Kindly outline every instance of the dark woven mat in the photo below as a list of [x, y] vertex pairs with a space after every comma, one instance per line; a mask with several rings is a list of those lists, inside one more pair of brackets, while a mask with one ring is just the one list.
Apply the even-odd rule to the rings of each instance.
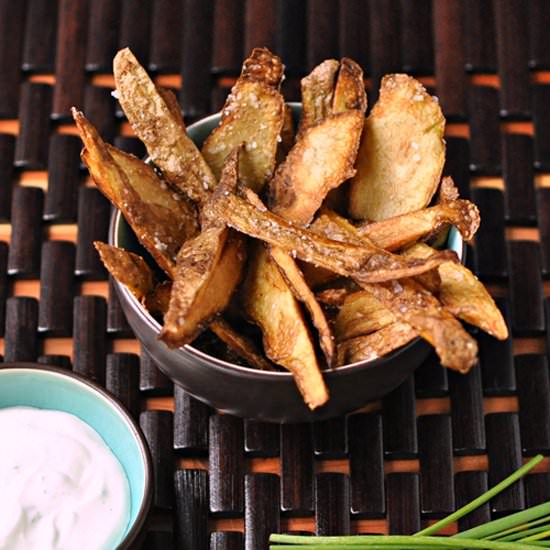
[[[268, 532], [281, 530], [328, 534], [376, 532], [411, 533], [432, 519], [447, 514], [514, 469], [535, 452], [550, 454], [550, 383], [546, 352], [547, 278], [550, 274], [550, 71], [550, 6], [546, 0], [429, 0], [215, 0], [89, 0], [0, 0], [0, 242], [0, 351], [5, 361], [38, 361], [65, 366], [100, 382], [122, 399], [140, 420], [154, 456], [156, 489], [145, 548], [150, 549], [265, 549]], [[502, 343], [480, 334], [481, 365], [465, 377], [446, 372], [433, 357], [403, 386], [359, 414], [315, 425], [276, 426], [221, 416], [174, 387], [141, 351], [123, 316], [110, 283], [91, 246], [93, 239], [105, 240], [110, 207], [90, 183], [79, 162], [80, 142], [67, 116], [71, 105], [81, 106], [106, 139], [127, 150], [142, 154], [112, 96], [111, 60], [117, 48], [128, 45], [164, 86], [179, 88], [189, 82], [178, 95], [188, 122], [219, 109], [247, 51], [258, 45], [271, 47], [287, 64], [286, 98], [297, 99], [299, 77], [326, 57], [351, 56], [367, 70], [371, 100], [383, 73], [394, 71], [412, 72], [437, 93], [447, 116], [448, 173], [453, 175], [464, 195], [480, 206], [483, 225], [468, 256], [471, 267], [489, 286], [506, 315], [514, 338]], [[545, 460], [537, 471], [464, 521], [467, 526], [550, 499], [550, 460]]]

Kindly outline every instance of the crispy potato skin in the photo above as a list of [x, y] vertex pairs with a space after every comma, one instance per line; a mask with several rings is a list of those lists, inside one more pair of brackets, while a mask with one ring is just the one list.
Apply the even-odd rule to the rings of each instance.
[[241, 279], [243, 265], [246, 252], [244, 242], [241, 236], [232, 234], [225, 228], [211, 228], [204, 231], [192, 240], [184, 244], [178, 254], [176, 265], [176, 276], [173, 284], [169, 307], [164, 319], [164, 325], [159, 336], [169, 347], [176, 348], [191, 342], [209, 323], [215, 316], [227, 306], [236, 287]]
[[[365, 117], [361, 111], [352, 110], [329, 117], [304, 131], [288, 155], [284, 163], [280, 165], [269, 187], [271, 211], [302, 226], [309, 223], [329, 191], [354, 175], [354, 164]], [[326, 162], [325, 158], [330, 158], [331, 162]]]
[[145, 308], [154, 315], [159, 315], [164, 316], [168, 310], [170, 297], [172, 289], [172, 281], [168, 280], [165, 280], [154, 287], [145, 297]]
[[439, 182], [445, 158], [445, 147], [443, 137], [445, 121], [437, 101], [429, 95], [421, 84], [413, 78], [402, 74], [386, 75], [382, 81], [379, 98], [366, 122], [358, 155], [357, 172], [351, 182], [349, 212], [354, 219], [377, 221], [423, 208], [430, 202]]
[[349, 339], [338, 344], [337, 351], [337, 363], [339, 366], [353, 363], [361, 361], [370, 361], [381, 357], [405, 345], [418, 336], [418, 334], [409, 324], [401, 322], [394, 322], [374, 332]]
[[198, 236], [184, 244], [179, 251], [176, 260], [176, 270], [168, 310], [164, 319], [164, 326], [159, 337], [170, 347], [178, 347], [191, 342], [207, 325], [211, 320], [229, 304], [232, 295], [241, 278], [246, 254], [245, 238], [229, 229], [223, 222], [210, 214], [210, 204], [216, 193], [223, 194], [236, 186], [239, 161], [240, 148], [236, 148], [227, 158], [220, 183], [218, 188], [205, 204], [202, 231]]
[[294, 259], [278, 247], [270, 247], [270, 256], [279, 269], [281, 274], [285, 280], [295, 297], [305, 305], [309, 312], [313, 324], [317, 330], [319, 335], [321, 348], [325, 356], [328, 365], [332, 366], [335, 354], [335, 346], [332, 331], [322, 309], [317, 301], [313, 292], [307, 284], [302, 273], [298, 267]]
[[302, 110], [299, 127], [299, 134], [303, 133], [307, 129], [319, 123], [331, 114], [335, 83], [340, 64], [336, 59], [327, 59], [315, 67], [310, 74], [303, 78], [301, 84]]
[[458, 229], [465, 241], [470, 242], [479, 228], [480, 220], [479, 211], [475, 204], [467, 200], [458, 199], [447, 202], [443, 202], [434, 206], [394, 217], [378, 222], [364, 224], [357, 227], [358, 234], [367, 237], [374, 243], [382, 248], [392, 251], [399, 249], [429, 235], [435, 234], [445, 226], [453, 225]]
[[82, 158], [99, 189], [123, 214], [141, 243], [166, 273], [173, 277], [175, 255], [184, 241], [195, 235], [199, 229], [194, 207], [183, 197], [176, 195], [166, 187], [151, 168], [142, 161], [103, 142], [96, 130], [79, 111], [74, 110], [73, 115], [85, 147], [82, 153]]
[[[484, 286], [468, 268], [461, 264], [450, 264], [444, 263], [438, 267], [441, 282], [437, 294], [440, 300], [452, 314], [473, 325], [477, 326], [497, 339], [504, 340], [508, 337], [508, 329], [500, 311]], [[435, 253], [434, 249], [423, 243], [418, 243], [403, 252], [408, 257], [425, 258]]]
[[363, 78], [363, 72], [360, 66], [356, 62], [349, 58], [342, 58], [336, 83], [331, 111], [333, 114], [355, 110], [365, 113], [367, 106], [367, 100]]
[[274, 172], [278, 146], [284, 121], [284, 99], [279, 90], [284, 68], [280, 59], [264, 48], [255, 48], [245, 62], [240, 76], [233, 88], [224, 106], [220, 125], [209, 135], [202, 148], [202, 154], [216, 177], [220, 176], [225, 159], [232, 150], [244, 143], [244, 151], [240, 158], [239, 182], [259, 192]]
[[476, 364], [478, 347], [476, 342], [464, 329], [460, 323], [441, 304], [433, 295], [412, 279], [405, 279], [377, 285], [358, 283], [384, 306], [391, 311], [398, 321], [407, 323], [435, 348], [442, 365], [463, 373], [467, 372]]
[[432, 269], [444, 261], [456, 261], [456, 255], [450, 251], [444, 251], [429, 259], [412, 261], [389, 253], [371, 244], [366, 240], [352, 236], [354, 242], [332, 240], [306, 229], [297, 226], [265, 210], [230, 192], [217, 193], [213, 196], [215, 204], [214, 208], [218, 217], [237, 230], [281, 248], [304, 261], [313, 263], [344, 276], [351, 276], [364, 282], [378, 282], [416, 275]]
[[172, 185], [194, 201], [200, 204], [206, 200], [210, 191], [216, 186], [216, 179], [194, 143], [187, 135], [179, 107], [172, 93], [167, 91], [160, 92], [129, 49], [125, 48], [116, 54], [113, 64], [113, 70], [120, 103], [136, 135], [143, 141], [152, 160], [162, 171], [164, 176]]
[[318, 366], [314, 347], [299, 305], [282, 276], [262, 244], [258, 243], [251, 255], [251, 259], [243, 290], [243, 301], [246, 312], [262, 331], [265, 352], [273, 361], [291, 371], [308, 407], [315, 409], [328, 401], [328, 393]]
[[395, 322], [395, 316], [367, 291], [359, 291], [346, 296], [335, 320], [334, 326], [337, 342], [341, 342], [348, 339], [366, 335], [379, 330]]
[[291, 107], [286, 104], [284, 106], [283, 125], [280, 133], [281, 138], [277, 148], [276, 163], [277, 165], [282, 163], [286, 158], [294, 143], [295, 131], [292, 111]]
[[[338, 62], [330, 60], [323, 63], [302, 81], [303, 107], [299, 133], [296, 143], [270, 183], [270, 207], [285, 219], [300, 226], [310, 221], [328, 192], [353, 174], [353, 167], [364, 119], [363, 111], [355, 110], [332, 115], [334, 82], [339, 66]], [[313, 408], [323, 403], [329, 396], [322, 382], [314, 352], [303, 358], [301, 349], [313, 350], [309, 334], [295, 298], [303, 302], [309, 310], [313, 323], [319, 332], [321, 347], [330, 366], [334, 356], [334, 343], [330, 327], [321, 308], [288, 250], [273, 246], [271, 250], [271, 260], [275, 260], [280, 273], [274, 273], [276, 267], [261, 255], [256, 273], [278, 280], [278, 291], [258, 293], [255, 298], [262, 302], [253, 306], [249, 304], [249, 314], [264, 331], [264, 346], [269, 356], [292, 371], [308, 405]], [[262, 316], [277, 316], [284, 320], [286, 329], [297, 334], [283, 364], [271, 354], [280, 351], [272, 349], [277, 345], [276, 334], [266, 329], [272, 322]], [[357, 77], [357, 73], [347, 75], [349, 80], [340, 87], [340, 98], [349, 98], [354, 92], [362, 95], [366, 108], [366, 97], [362, 81], [353, 91], [352, 79]], [[249, 193], [248, 200], [260, 210], [264, 208], [260, 201]], [[312, 387], [321, 399], [316, 400], [311, 398]], [[260, 288], [261, 282], [257, 280], [256, 285], [250, 283], [249, 288]], [[329, 151], [332, 155], [330, 164], [325, 160]], [[346, 101], [342, 99], [340, 103], [345, 111]]]
[[265, 358], [252, 340], [240, 334], [225, 320], [221, 316], [210, 323], [209, 328], [216, 336], [226, 344], [228, 348], [247, 361], [252, 366], [261, 370], [273, 370], [273, 365]]
[[95, 241], [94, 246], [98, 252], [102, 262], [111, 275], [120, 283], [128, 287], [138, 300], [142, 300], [153, 290], [153, 273], [142, 257], [134, 253], [107, 244], [99, 241]]

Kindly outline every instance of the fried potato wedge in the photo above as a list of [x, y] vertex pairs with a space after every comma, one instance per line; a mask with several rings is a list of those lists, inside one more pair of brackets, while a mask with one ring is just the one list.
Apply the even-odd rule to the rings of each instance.
[[409, 324], [401, 322], [394, 322], [374, 332], [346, 340], [338, 344], [337, 351], [337, 362], [338, 366], [355, 363], [361, 361], [370, 361], [382, 357], [412, 341], [418, 334]]
[[213, 130], [206, 140], [202, 148], [202, 154], [216, 177], [220, 176], [225, 158], [236, 147], [244, 143], [246, 148], [240, 158], [239, 182], [259, 192], [267, 180], [271, 178], [275, 169], [278, 144], [281, 139], [281, 132], [283, 127], [285, 106], [283, 96], [278, 92], [283, 75], [284, 67], [280, 59], [265, 48], [255, 48], [244, 63], [241, 74], [233, 88], [223, 108], [220, 125]]
[[300, 131], [296, 142], [284, 162], [278, 168], [269, 188], [271, 210], [288, 220], [304, 225], [309, 223], [329, 192], [335, 189], [356, 172], [353, 168], [364, 123], [364, 115], [367, 103], [361, 68], [352, 60], [344, 58], [341, 63], [329, 59], [319, 65], [301, 82], [303, 103]]
[[[480, 328], [500, 340], [508, 339], [508, 328], [499, 309], [485, 287], [469, 269], [460, 263], [443, 263], [438, 267], [441, 283], [438, 292], [439, 299], [452, 314], [465, 321]], [[423, 243], [418, 243], [404, 251], [404, 256], [422, 258], [430, 257], [436, 250]]]
[[395, 322], [395, 316], [367, 291], [359, 291], [346, 296], [335, 320], [334, 329], [337, 342], [341, 342], [348, 339], [369, 334], [377, 331]]
[[332, 113], [332, 107], [336, 78], [340, 65], [338, 61], [334, 59], [327, 59], [315, 67], [310, 74], [305, 77], [301, 80], [302, 111], [300, 120], [299, 133], [303, 133], [306, 129], [312, 127], [322, 121]]
[[283, 125], [281, 130], [280, 139], [277, 150], [277, 164], [282, 163], [291, 149], [294, 143], [295, 133], [292, 109], [287, 103], [284, 106]]
[[316, 298], [318, 302], [323, 304], [327, 306], [336, 307], [340, 307], [344, 304], [346, 299], [352, 292], [349, 288], [345, 287], [336, 287], [322, 290], [316, 293]]
[[466, 242], [471, 241], [479, 227], [480, 221], [479, 211], [475, 204], [467, 200], [459, 199], [441, 203], [431, 207], [387, 219], [383, 221], [366, 224], [357, 227], [358, 234], [367, 237], [379, 247], [392, 251], [397, 250], [422, 238], [435, 234], [445, 226], [450, 224], [457, 228]]
[[316, 299], [314, 294], [306, 282], [302, 273], [298, 267], [294, 259], [281, 249], [277, 247], [271, 247], [269, 251], [271, 259], [274, 261], [291, 290], [294, 296], [305, 305], [310, 315], [313, 324], [317, 330], [319, 335], [319, 343], [326, 359], [328, 365], [332, 366], [334, 360], [335, 348], [332, 331], [323, 311]]
[[445, 203], [450, 202], [456, 200], [460, 198], [459, 191], [454, 182], [453, 178], [449, 176], [442, 177], [437, 196], [437, 203]]
[[367, 103], [362, 69], [357, 63], [348, 58], [344, 58], [339, 62], [333, 59], [325, 60], [313, 69], [310, 74], [301, 80], [302, 109], [299, 132], [303, 133], [306, 129], [316, 125], [331, 115], [352, 110], [366, 111]]
[[73, 110], [73, 116], [85, 147], [81, 155], [92, 177], [100, 190], [123, 214], [141, 243], [165, 272], [172, 276], [174, 272], [174, 259], [181, 245], [198, 232], [198, 224], [194, 207], [184, 198], [169, 190], [156, 174], [152, 168], [140, 160], [103, 142], [96, 130], [80, 111]]
[[308, 224], [330, 190], [337, 187], [355, 173], [354, 164], [365, 117], [361, 111], [353, 110], [328, 117], [316, 125], [305, 130], [289, 153], [284, 163], [280, 165], [269, 185], [270, 204], [272, 212], [301, 225]]
[[94, 246], [98, 252], [102, 262], [111, 275], [120, 283], [128, 287], [128, 288], [140, 302], [150, 293], [153, 288], [153, 273], [142, 257], [134, 253], [99, 241], [95, 241]]
[[300, 261], [299, 266], [309, 287], [315, 289], [325, 285], [338, 278], [338, 275], [331, 271], [314, 265], [310, 263]]
[[353, 218], [378, 221], [424, 208], [428, 205], [437, 188], [441, 175], [445, 158], [445, 146], [443, 138], [445, 121], [438, 102], [428, 94], [422, 85], [412, 77], [402, 74], [386, 75], [382, 80], [379, 98], [366, 121], [357, 160], [357, 172], [351, 183], [349, 212]]
[[456, 255], [451, 251], [443, 251], [432, 257], [425, 260], [407, 259], [392, 254], [369, 243], [363, 238], [359, 244], [328, 239], [313, 232], [290, 223], [266, 210], [262, 210], [234, 193], [226, 192], [215, 192], [213, 196], [214, 209], [219, 218], [238, 231], [281, 248], [293, 256], [325, 268], [344, 276], [351, 276], [363, 282], [379, 282], [412, 276], [431, 270], [444, 261], [457, 261]]
[[168, 311], [164, 318], [164, 325], [159, 336], [169, 347], [174, 348], [190, 343], [229, 302], [234, 291], [241, 279], [243, 263], [246, 251], [243, 239], [240, 235], [231, 234], [226, 228], [213, 227], [206, 230], [193, 239], [185, 243], [179, 251], [176, 261], [176, 274], [173, 284]]
[[[246, 245], [245, 238], [229, 229], [221, 221], [217, 223], [210, 215], [200, 234], [193, 239], [186, 242], [179, 251], [176, 260], [176, 270], [168, 310], [164, 318], [164, 326], [159, 336], [170, 347], [179, 347], [192, 341], [207, 325], [209, 321], [229, 304], [232, 295], [242, 276], [246, 253]], [[229, 156], [225, 164], [217, 193], [224, 193], [236, 185], [239, 162], [239, 149], [235, 149]], [[204, 208], [208, 210], [213, 194]]]
[[374, 297], [395, 316], [396, 320], [410, 325], [423, 338], [434, 347], [442, 365], [457, 371], [465, 373], [477, 362], [477, 342], [464, 329], [460, 323], [433, 295], [418, 283], [411, 279], [406, 279], [375, 285], [358, 283]]
[[149, 292], [145, 298], [145, 307], [151, 314], [156, 315], [164, 316], [168, 310], [169, 306], [170, 297], [172, 289], [172, 280], [165, 280], [157, 285]]
[[263, 344], [266, 355], [273, 361], [289, 370], [293, 375], [299, 390], [308, 406], [312, 410], [324, 404], [328, 399], [328, 392], [318, 365], [314, 346], [301, 310], [298, 303], [266, 249], [261, 243], [257, 243], [251, 258], [247, 275], [243, 288], [243, 301], [246, 312], [250, 319], [259, 326], [263, 334]]
[[194, 201], [200, 204], [205, 201], [211, 191], [216, 185], [216, 179], [197, 147], [187, 134], [178, 104], [171, 92], [159, 90], [139, 63], [128, 47], [119, 51], [114, 59], [113, 68], [119, 101], [136, 135], [143, 141], [152, 160], [161, 170], [167, 181]]
[[231, 325], [227, 321], [220, 317], [210, 323], [209, 328], [220, 340], [226, 344], [229, 349], [248, 362], [253, 367], [263, 370], [273, 370], [273, 365], [263, 356], [261, 351], [251, 339], [235, 331]]
[[[211, 322], [208, 327], [228, 348], [240, 357], [246, 360], [250, 366], [263, 370], [273, 370], [273, 365], [266, 359], [253, 341], [249, 338], [239, 333], [222, 317], [218, 317]], [[166, 280], [159, 284], [145, 296], [145, 306], [150, 313], [163, 315], [168, 311], [170, 298], [172, 287], [172, 281]]]
[[353, 110], [357, 110], [365, 113], [367, 106], [367, 99], [363, 77], [363, 72], [360, 66], [356, 62], [349, 58], [342, 58], [335, 87], [331, 111], [333, 114]]

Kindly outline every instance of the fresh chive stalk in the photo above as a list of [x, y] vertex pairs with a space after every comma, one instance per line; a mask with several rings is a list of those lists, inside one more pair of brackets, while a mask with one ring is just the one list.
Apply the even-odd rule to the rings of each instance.
[[514, 527], [520, 525], [539, 519], [550, 514], [550, 501], [520, 512], [486, 523], [465, 531], [453, 535], [453, 538], [486, 538]]
[[[467, 514], [471, 512], [487, 502], [501, 492], [517, 481], [529, 471], [543, 460], [543, 455], [537, 455], [509, 476], [477, 498], [472, 501], [448, 516], [418, 532], [413, 536], [426, 536], [435, 534], [450, 524], [460, 519]], [[469, 537], [470, 536], [460, 533], [457, 536]], [[472, 532], [470, 530], [463, 533]]]
[[413, 535], [364, 535], [323, 537], [274, 534], [270, 536], [270, 550], [288, 550], [291, 546], [293, 550], [413, 550], [417, 548], [427, 550], [463, 549], [498, 550], [531, 550], [550, 546], [550, 541], [544, 539], [550, 537], [550, 502], [544, 503], [456, 534], [450, 537], [433, 535], [482, 505], [517, 481], [543, 460], [542, 455], [537, 455], [516, 471], [479, 497], [443, 519]]
[[533, 534], [521, 540], [527, 542], [531, 541], [535, 541], [544, 539], [550, 536], [550, 530], [547, 525], [546, 530], [535, 534]]
[[[390, 536], [380, 535], [336, 536], [330, 537], [297, 536], [277, 534], [270, 537], [270, 543], [278, 543], [293, 544], [292, 550], [372, 550], [377, 546], [382, 549], [390, 549], [398, 547], [411, 549], [418, 548], [439, 548], [443, 549], [456, 548], [460, 549], [503, 550], [533, 550], [533, 546], [527, 543], [494, 541], [471, 539], [459, 539], [447, 537], [439, 537], [407, 535], [394, 535]], [[289, 550], [289, 546], [271, 545], [269, 550]]]
[[550, 516], [545, 516], [536, 520], [519, 524], [515, 526], [484, 538], [489, 539], [487, 540], [498, 539], [504, 541], [510, 541], [520, 539], [526, 534], [528, 530], [545, 523], [550, 523]]

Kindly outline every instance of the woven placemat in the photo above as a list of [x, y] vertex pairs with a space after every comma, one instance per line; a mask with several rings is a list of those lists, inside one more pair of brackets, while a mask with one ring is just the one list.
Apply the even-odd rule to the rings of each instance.
[[[26, 0], [0, 0], [0, 337], [0, 351], [5, 361], [38, 361], [70, 368], [95, 380], [114, 392], [140, 420], [154, 456], [156, 488], [145, 549], [264, 550], [269, 532], [366, 533], [409, 533], [448, 513], [512, 471], [535, 452], [550, 454], [550, 382], [546, 353], [550, 258], [550, 4], [544, 0], [414, 0], [185, 0]], [[251, 47], [266, 45], [282, 56], [287, 67], [285, 94], [289, 100], [299, 99], [299, 78], [324, 58], [350, 56], [365, 67], [370, 100], [375, 98], [380, 76], [393, 70], [413, 73], [438, 96], [447, 118], [448, 174], [453, 175], [463, 195], [478, 203], [483, 223], [468, 256], [469, 265], [488, 286], [506, 315], [513, 337], [504, 343], [479, 334], [480, 365], [465, 377], [443, 370], [432, 356], [415, 375], [385, 399], [351, 416], [312, 425], [271, 425], [219, 415], [174, 386], [141, 350], [123, 315], [109, 279], [90, 243], [106, 239], [110, 208], [79, 163], [80, 142], [69, 117], [69, 106], [80, 105], [107, 140], [138, 155], [144, 154], [112, 96], [111, 62], [117, 48], [129, 45], [159, 83], [177, 91], [188, 123], [219, 109]], [[467, 526], [550, 499], [550, 460], [545, 459], [535, 472], [461, 522]]]

